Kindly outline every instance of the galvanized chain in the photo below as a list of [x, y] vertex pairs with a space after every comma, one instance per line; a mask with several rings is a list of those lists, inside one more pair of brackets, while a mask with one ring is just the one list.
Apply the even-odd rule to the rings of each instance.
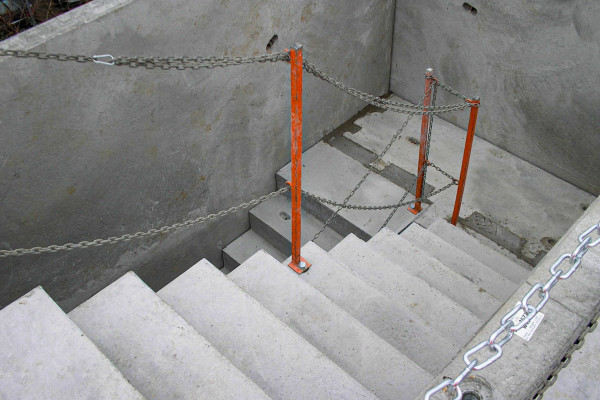
[[[372, 206], [353, 204], [347, 204], [343, 207], [346, 209], [352, 209], [366, 211], [388, 210], [391, 209], [410, 205], [416, 202], [424, 201], [457, 184], [455, 182], [451, 182], [441, 188], [430, 193], [429, 195], [420, 197], [420, 198], [402, 202], [393, 204]], [[302, 194], [321, 203], [330, 205], [336, 207], [340, 207], [344, 204], [314, 194], [303, 190]]]
[[437, 79], [436, 78], [437, 85], [438, 85], [449, 93], [463, 100], [464, 101], [468, 101], [469, 99], [465, 96], [460, 93], [456, 90], [445, 83]]
[[[550, 291], [559, 281], [570, 278], [579, 267], [585, 254], [592, 248], [600, 244], [600, 221], [587, 229], [579, 235], [578, 240], [579, 244], [572, 253], [566, 253], [560, 256], [549, 269], [551, 277], [547, 282], [535, 284], [531, 289], [514, 308], [502, 317], [499, 328], [486, 340], [467, 351], [463, 356], [463, 360], [467, 366], [454, 380], [450, 379], [445, 380], [427, 392], [424, 398], [428, 400], [436, 393], [446, 390], [453, 390], [456, 395], [455, 400], [462, 400], [462, 391], [459, 384], [472, 372], [482, 370], [500, 359], [503, 353], [503, 348], [513, 337], [515, 332], [526, 326], [543, 308], [550, 299]], [[471, 360], [472, 356], [486, 348], [494, 353], [481, 363], [477, 358]], [[516, 324], [511, 320], [521, 309], [524, 313], [523, 318]], [[528, 303], [536, 292], [540, 299], [537, 305]], [[568, 260], [567, 271], [558, 268], [566, 260]], [[598, 237], [592, 238], [594, 231]]]
[[114, 57], [108, 54], [91, 56], [79, 55], [70, 55], [59, 53], [50, 53], [16, 50], [0, 49], [0, 56], [6, 56], [22, 58], [34, 58], [42, 60], [71, 61], [82, 63], [94, 63], [112, 66], [122, 66], [133, 68], [160, 69], [164, 70], [177, 69], [177, 70], [225, 67], [236, 65], [284, 61], [289, 61], [289, 52], [284, 52], [248, 57], [218, 57], [214, 56], [206, 57], [127, 57], [124, 56]]
[[[414, 190], [415, 187], [420, 176], [424, 174], [426, 170], [427, 166], [427, 163], [425, 163], [415, 178], [411, 186], [408, 190], [406, 190], [400, 201], [400, 204], [403, 203], [406, 198], [410, 192], [410, 191]], [[398, 207], [395, 207], [390, 213], [380, 228], [380, 230], [386, 227], [389, 222], [393, 217], [397, 211], [403, 205], [398, 205]], [[417, 200], [414, 200], [413, 203], [417, 203]]]
[[304, 70], [345, 92], [365, 102], [380, 108], [386, 109], [395, 112], [413, 115], [421, 115], [425, 114], [430, 115], [445, 113], [462, 110], [470, 107], [473, 105], [465, 101], [461, 104], [450, 105], [431, 107], [426, 110], [420, 105], [407, 104], [385, 99], [369, 94], [348, 86], [336, 80], [317, 68], [316, 66], [305, 59], [303, 63]]
[[564, 368], [568, 366], [571, 361], [573, 353], [581, 348], [585, 342], [585, 336], [589, 333], [594, 331], [598, 324], [599, 315], [596, 315], [586, 326], [578, 338], [558, 363], [546, 379], [539, 385], [532, 398], [532, 400], [542, 400], [544, 394], [557, 380], [559, 372]]
[[45, 247], [35, 247], [27, 249], [21, 248], [10, 250], [0, 250], [0, 258], [12, 256], [20, 256], [33, 254], [52, 253], [63, 251], [70, 251], [76, 249], [101, 246], [109, 244], [113, 244], [168, 233], [216, 219], [252, 206], [255, 206], [271, 198], [279, 195], [291, 189], [287, 186], [276, 191], [239, 205], [209, 215], [188, 220], [168, 226], [164, 226], [160, 228], [132, 234], [125, 234], [119, 237], [111, 237], [104, 239], [96, 239], [92, 241], [84, 241], [77, 243], [69, 243], [62, 245], [52, 245]]
[[[385, 148], [370, 165], [368, 170], [361, 179], [345, 198], [342, 203], [326, 221], [323, 227], [313, 237], [312, 241], [314, 241], [324, 232], [327, 227], [339, 213], [347, 205], [349, 201], [367, 178], [374, 170], [379, 160], [382, 160], [384, 155], [388, 152], [392, 145], [400, 136], [403, 130], [408, 124], [415, 114], [409, 114], [405, 121], [394, 135]], [[422, 105], [424, 99], [427, 94], [420, 100], [419, 105]]]

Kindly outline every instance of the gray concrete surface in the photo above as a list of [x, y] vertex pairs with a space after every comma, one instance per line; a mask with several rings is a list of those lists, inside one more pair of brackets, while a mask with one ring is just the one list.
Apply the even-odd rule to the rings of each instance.
[[70, 312], [69, 316], [117, 367], [124, 375], [148, 400], [179, 399], [254, 399], [269, 400], [268, 396], [253, 382], [221, 354], [179, 315], [169, 307], [143, 282], [131, 271]]
[[[303, 154], [303, 176], [302, 189], [312, 194], [337, 202], [341, 203], [354, 188], [368, 170], [359, 162], [321, 141]], [[378, 232], [390, 213], [390, 210], [372, 210], [368, 211], [352, 209], [343, 209], [332, 222], [330, 226], [343, 236], [352, 233], [366, 241]], [[371, 173], [347, 204], [368, 205], [366, 206], [396, 204], [405, 193], [404, 189], [375, 173]], [[303, 195], [303, 206], [318, 218], [324, 221], [338, 208], [333, 206], [322, 203]], [[415, 219], [415, 215], [408, 211], [406, 207], [402, 207], [395, 214], [388, 224], [389, 229], [399, 232]], [[277, 183], [280, 188], [291, 176], [291, 163], [287, 165], [277, 172]]]
[[36, 288], [0, 311], [0, 399], [109, 399], [143, 400], [144, 398], [123, 376], [116, 368], [63, 312], [41, 288]]
[[466, 253], [445, 241], [430, 231], [421, 227], [418, 223], [413, 223], [401, 233], [402, 237], [406, 238], [415, 245], [437, 259], [448, 267], [461, 274], [470, 280], [479, 285], [492, 295], [502, 301], [506, 301], [518, 287], [517, 283], [510, 280], [481, 262], [475, 259]]
[[410, 309], [454, 342], [463, 345], [485, 322], [463, 307], [447, 297], [424, 281], [406, 272], [400, 264], [394, 263], [383, 257], [354, 235], [349, 235], [329, 253], [342, 262], [368, 282], [397, 302]]
[[[597, 111], [600, 106], [600, 76], [589, 72], [596, 71], [600, 61], [600, 4], [597, 0], [555, 1], [536, 0], [524, 2], [517, 0], [498, 1], [486, 0], [467, 1], [478, 10], [476, 15], [464, 9], [461, 1], [434, 0], [427, 2], [397, 2], [394, 34], [391, 89], [394, 93], [416, 102], [422, 95], [424, 88], [423, 74], [426, 68], [432, 67], [441, 79], [468, 96], [480, 95], [483, 107], [480, 111], [477, 134], [513, 154], [595, 195], [600, 194], [600, 181], [595, 164], [600, 141], [598, 130], [600, 115]], [[448, 116], [450, 121], [465, 127], [466, 115]], [[439, 95], [438, 102], [455, 102], [454, 98]]]
[[[3, 142], [0, 151], [1, 248], [31, 247], [108, 237], [160, 227], [232, 206], [274, 190], [274, 173], [289, 161], [289, 66], [284, 63], [192, 71], [163, 71], [25, 59], [1, 58], [0, 63], [0, 108]], [[364, 90], [378, 94], [388, 92], [394, 0], [339, 1], [249, 1], [234, 3], [227, 0], [191, 1], [127, 0], [119, 1], [96, 0], [21, 35], [2, 42], [1, 48], [94, 55], [103, 54], [142, 56], [250, 56], [265, 53], [267, 43], [277, 33], [276, 51], [303, 42], [306, 57], [335, 77]], [[0, 307], [41, 284], [65, 310], [70, 310], [131, 269], [155, 289], [160, 288], [204, 256], [220, 267], [221, 249], [249, 228], [245, 212], [181, 233], [97, 249], [0, 261]], [[357, 100], [308, 75], [304, 80], [304, 144], [307, 148], [365, 106]]]
[[[460, 217], [466, 218], [475, 212], [479, 212], [526, 240], [521, 253], [534, 260], [540, 252], [549, 250], [548, 243], [557, 241], [593, 201], [595, 197], [518, 158], [486, 141], [475, 137]], [[459, 177], [466, 131], [440, 118], [434, 118], [430, 160], [455, 177]], [[352, 133], [348, 130], [344, 136], [375, 152], [382, 152], [407, 116], [387, 111], [382, 113], [373, 112], [354, 121], [358, 128]], [[418, 157], [418, 145], [411, 143], [420, 136], [421, 120], [413, 117], [404, 130], [401, 137], [386, 154], [384, 161], [416, 174]], [[456, 193], [454, 187], [432, 198], [433, 203], [416, 221], [425, 227], [440, 218], [448, 219], [452, 214]], [[450, 180], [430, 168], [426, 180], [438, 189], [447, 184]], [[403, 100], [394, 96], [394, 100]]]
[[159, 296], [209, 341], [237, 367], [254, 381], [273, 399], [305, 399], [309, 398], [326, 399], [332, 398], [349, 400], [356, 399], [376, 399], [376, 397], [320, 352], [219, 271], [206, 260], [202, 260], [158, 292]]
[[[488, 293], [481, 287], [443, 264], [409, 241], [385, 228], [368, 241], [368, 245], [381, 255], [404, 268], [404, 270], [426, 282], [454, 301], [472, 312], [484, 321], [491, 317], [502, 304], [499, 300]], [[461, 287], [460, 292], [455, 289]]]
[[261, 250], [227, 276], [234, 282], [256, 299], [296, 332], [307, 340], [382, 400], [412, 399], [420, 391], [419, 387], [426, 385], [432, 376], [405, 355], [401, 353], [309, 284], [301, 279], [296, 273]]
[[[278, 196], [262, 203], [250, 210], [249, 216], [252, 229], [270, 242], [280, 251], [288, 256], [291, 255], [291, 201], [289, 197], [285, 196]], [[313, 239], [314, 235], [322, 229], [323, 223], [310, 213], [303, 209], [301, 212], [301, 243], [304, 244]], [[330, 250], [332, 248], [344, 238], [328, 227], [315, 241], [318, 245], [326, 250]]]
[[[313, 242], [309, 242], [302, 247], [302, 254], [313, 266], [300, 277], [306, 281], [374, 332], [396, 348], [424, 369], [432, 373], [436, 373], [450, 361], [460, 348], [425, 321], [417, 314], [391, 299], [383, 293], [372, 286]], [[430, 345], [435, 342], [435, 346]]]
[[[544, 318], [529, 342], [517, 336], [504, 346], [502, 358], [489, 367], [468, 377], [462, 390], [468, 389], [477, 382], [481, 381], [493, 400], [503, 400], [529, 398], [541, 382], [545, 380], [577, 338], [583, 329], [600, 309], [600, 303], [598, 295], [600, 291], [600, 257], [597, 246], [586, 254], [581, 266], [569, 279], [560, 281], [552, 288], [550, 300], [543, 309]], [[597, 224], [600, 217], [600, 199], [597, 199], [588, 209], [568, 230], [563, 237], [548, 253], [525, 282], [495, 315], [464, 348], [468, 349], [486, 339], [499, 327], [499, 321], [535, 283], [546, 283], [550, 276], [548, 269], [560, 255], [574, 250], [578, 243], [577, 237], [592, 224]], [[463, 370], [465, 366], [461, 355], [440, 373], [436, 382], [441, 382], [444, 376], [455, 376]], [[588, 369], [594, 377], [588, 384], [598, 387], [598, 371], [592, 363]], [[575, 374], [579, 379], [586, 380], [585, 376]], [[590, 357], [598, 357], [596, 352]]]
[[257, 234], [254, 230], [250, 229], [223, 249], [223, 263], [224, 265], [221, 271], [226, 274], [232, 271], [251, 256], [260, 250], [264, 250], [273, 257], [282, 262], [287, 256], [279, 251], [260, 235]]
[[529, 270], [513, 262], [494, 250], [484, 245], [464, 231], [444, 220], [437, 220], [427, 228], [432, 232], [444, 240], [463, 251], [514, 282], [519, 283], [523, 282], [530, 273]]

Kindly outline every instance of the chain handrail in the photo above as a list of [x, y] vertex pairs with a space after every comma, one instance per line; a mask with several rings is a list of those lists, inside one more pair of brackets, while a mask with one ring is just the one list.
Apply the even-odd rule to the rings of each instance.
[[[559, 256], [549, 269], [551, 277], [547, 282], [535, 284], [515, 307], [501, 318], [499, 328], [486, 340], [478, 344], [466, 352], [463, 357], [466, 367], [455, 379], [447, 379], [426, 393], [424, 399], [430, 400], [433, 395], [441, 391], [451, 388], [457, 393], [453, 400], [462, 400], [462, 391], [459, 384], [473, 371], [479, 371], [489, 366], [502, 357], [504, 347], [513, 337], [515, 332], [527, 325], [543, 308], [548, 302], [550, 298], [550, 291], [559, 281], [570, 278], [580, 266], [583, 258], [589, 249], [600, 244], [600, 221], [587, 229], [577, 237], [579, 244], [572, 253], [566, 253]], [[482, 363], [476, 358], [471, 361], [471, 356], [486, 348], [493, 350], [494, 354]], [[511, 320], [521, 309], [524, 313], [524, 318], [516, 324]], [[540, 299], [537, 305], [529, 304], [530, 299], [538, 292]], [[568, 270], [558, 269], [565, 260], [569, 260]], [[596, 239], [591, 238], [594, 232], [599, 235]]]
[[78, 243], [68, 243], [61, 245], [52, 245], [44, 247], [22, 248], [11, 250], [0, 250], [0, 258], [12, 256], [18, 256], [47, 253], [53, 253], [61, 251], [70, 251], [76, 249], [102, 246], [108, 244], [114, 244], [120, 242], [125, 242], [136, 239], [168, 233], [216, 219], [252, 206], [255, 206], [271, 198], [290, 190], [289, 186], [278, 190], [244, 203], [209, 215], [188, 220], [168, 226], [164, 226], [160, 228], [154, 228], [147, 231], [131, 234], [127, 234], [117, 237], [111, 237], [104, 239], [97, 239], [90, 241], [82, 241]]

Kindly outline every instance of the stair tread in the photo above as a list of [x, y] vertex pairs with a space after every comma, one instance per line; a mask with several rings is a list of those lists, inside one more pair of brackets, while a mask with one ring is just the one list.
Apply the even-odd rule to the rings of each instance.
[[425, 281], [448, 297], [472, 312], [481, 319], [488, 320], [502, 304], [499, 300], [487, 293], [485, 289], [452, 270], [407, 240], [395, 233], [387, 229], [383, 229], [369, 241], [368, 245], [389, 260], [399, 264], [409, 273]]
[[69, 316], [123, 373], [125, 377], [141, 391], [147, 399], [237, 399], [241, 398], [262, 399], [269, 398], [259, 387], [233, 365], [179, 315], [168, 306], [142, 281], [133, 272], [129, 272], [115, 282], [69, 313]]
[[371, 393], [325, 356], [276, 317], [206, 260], [202, 260], [157, 293], [174, 309], [238, 368], [252, 379], [273, 399], [304, 399], [313, 398], [360, 399], [376, 399]]
[[[291, 201], [287, 196], [281, 195], [270, 199], [262, 203], [251, 209], [249, 213], [252, 229], [262, 236], [287, 257], [291, 254]], [[301, 238], [301, 243], [304, 244], [311, 240], [324, 224], [306, 210], [301, 210], [302, 223]], [[332, 248], [344, 238], [328, 227], [319, 237], [316, 242], [320, 246], [327, 250]]]
[[[432, 376], [362, 324], [302, 279], [288, 267], [280, 263], [265, 252], [260, 251], [245, 262], [228, 276], [234, 282], [260, 302], [284, 322], [340, 366], [365, 387], [371, 390], [379, 399], [386, 400], [398, 399], [399, 395], [411, 400], [431, 380]], [[399, 388], [404, 388], [401, 395]]]
[[[341, 203], [368, 170], [362, 164], [322, 141], [303, 153], [303, 189], [309, 192]], [[333, 224], [335, 230], [344, 236], [352, 232], [363, 239], [368, 239], [379, 231], [389, 214], [391, 210], [381, 210], [365, 212], [361, 210], [345, 209], [339, 212], [339, 216], [343, 221], [339, 227]], [[404, 195], [405, 190], [376, 173], [372, 173], [355, 193], [350, 202], [351, 204], [372, 205], [382, 205], [395, 203]], [[303, 195], [303, 205], [320, 219], [325, 220], [337, 207], [319, 203]], [[393, 231], [398, 232], [408, 225], [416, 217], [403, 206], [395, 214], [388, 225]], [[289, 164], [278, 171], [277, 178], [279, 187], [291, 177], [291, 165]], [[310, 209], [311, 203], [316, 209]]]
[[442, 219], [438, 219], [428, 227], [429, 230], [449, 243], [465, 252], [504, 276], [516, 283], [521, 283], [529, 276], [530, 271], [514, 262], [496, 251], [486, 246], [466, 232]]
[[250, 229], [223, 249], [224, 267], [220, 270], [224, 273], [230, 272], [258, 251], [260, 250], [264, 250], [280, 261], [285, 260], [286, 256], [272, 245], [254, 230]]
[[312, 264], [311, 268], [300, 276], [306, 281], [371, 330], [385, 340], [428, 372], [435, 374], [451, 361], [461, 348], [453, 343], [420, 317], [407, 308], [393, 301], [383, 293], [372, 286], [314, 243], [308, 242], [302, 249], [302, 256]]
[[517, 284], [493, 269], [482, 263], [460, 249], [452, 245], [434, 233], [426, 229], [415, 223], [413, 223], [401, 233], [401, 237], [405, 238], [450, 268], [459, 273], [483, 288], [489, 293], [503, 302], [507, 300], [517, 288]]
[[349, 267], [367, 281], [396, 301], [414, 311], [440, 332], [448, 337], [460, 346], [464, 345], [477, 331], [484, 321], [437, 290], [422, 280], [406, 272], [401, 265], [393, 263], [377, 253], [364, 242], [353, 235], [349, 235], [329, 253]]
[[13, 399], [91, 399], [95, 398], [116, 399], [140, 399], [144, 398], [123, 376], [119, 371], [81, 331], [39, 286], [0, 311], [0, 398]]

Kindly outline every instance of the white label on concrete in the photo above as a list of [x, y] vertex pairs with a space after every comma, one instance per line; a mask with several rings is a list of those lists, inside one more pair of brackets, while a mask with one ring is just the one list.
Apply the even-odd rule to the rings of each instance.
[[[522, 328], [520, 330], [516, 331], [516, 335], [526, 340], [526, 341], [530, 341], [534, 333], [540, 324], [544, 317], [544, 313], [538, 312], [531, 321]], [[525, 318], [525, 313], [521, 308], [515, 315], [512, 319], [513, 323], [516, 325]], [[519, 301], [515, 306], [521, 303]]]

